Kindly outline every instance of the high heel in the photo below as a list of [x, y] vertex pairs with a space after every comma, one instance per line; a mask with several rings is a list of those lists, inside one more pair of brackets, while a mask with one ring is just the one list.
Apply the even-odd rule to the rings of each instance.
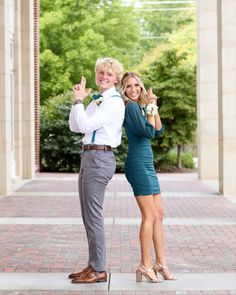
[[136, 282], [142, 282], [142, 276], [145, 276], [148, 281], [148, 282], [153, 283], [159, 283], [163, 281], [157, 277], [155, 273], [154, 271], [153, 273], [153, 268], [147, 268], [143, 265], [141, 264], [136, 271]]
[[173, 276], [174, 275], [170, 273], [170, 275], [167, 275], [166, 270], [168, 270], [168, 266], [166, 265], [162, 265], [156, 262], [155, 264], [154, 262], [153, 268], [155, 273], [159, 272], [162, 276], [164, 280], [178, 280]]

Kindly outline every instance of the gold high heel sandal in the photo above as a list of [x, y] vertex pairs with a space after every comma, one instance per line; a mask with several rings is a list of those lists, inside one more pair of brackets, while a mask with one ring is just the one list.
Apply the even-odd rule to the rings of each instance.
[[153, 268], [156, 274], [158, 271], [162, 276], [164, 280], [178, 280], [173, 276], [174, 275], [170, 273], [169, 277], [166, 273], [167, 268], [168, 270], [168, 266], [164, 265], [162, 265], [156, 262], [155, 264], [154, 262]]
[[143, 265], [141, 264], [136, 271], [136, 282], [142, 282], [142, 276], [145, 276], [148, 281], [148, 282], [153, 283], [159, 283], [163, 281], [157, 277], [155, 273], [154, 271], [153, 273], [153, 268], [147, 268]]

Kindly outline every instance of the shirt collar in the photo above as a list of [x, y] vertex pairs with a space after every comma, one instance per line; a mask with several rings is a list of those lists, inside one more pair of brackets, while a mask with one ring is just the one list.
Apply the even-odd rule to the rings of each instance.
[[112, 87], [106, 90], [102, 93], [101, 93], [104, 98], [110, 97], [111, 96], [117, 93], [115, 86]]

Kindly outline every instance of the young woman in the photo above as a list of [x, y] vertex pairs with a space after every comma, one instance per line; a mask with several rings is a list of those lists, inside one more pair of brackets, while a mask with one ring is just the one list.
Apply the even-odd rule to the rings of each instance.
[[[142, 281], [143, 274], [150, 283], [158, 283], [163, 281], [156, 276], [158, 271], [166, 281], [175, 279], [167, 267], [164, 252], [163, 212], [163, 203], [161, 197], [160, 187], [153, 163], [153, 154], [151, 146], [151, 139], [161, 134], [162, 130], [162, 125], [157, 106], [157, 97], [153, 94], [151, 88], [147, 93], [141, 79], [136, 73], [125, 73], [121, 81], [121, 90], [126, 104], [124, 126], [128, 140], [128, 154], [125, 163], [125, 174], [128, 181], [131, 185], [142, 216], [142, 220], [140, 228], [141, 262], [136, 271], [136, 282]], [[154, 245], [156, 260], [153, 265], [151, 255], [151, 247], [152, 241]]]

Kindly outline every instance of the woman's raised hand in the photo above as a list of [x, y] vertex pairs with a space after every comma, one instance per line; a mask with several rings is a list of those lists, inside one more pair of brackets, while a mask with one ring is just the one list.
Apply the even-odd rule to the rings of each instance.
[[75, 85], [73, 88], [74, 97], [74, 101], [78, 99], [83, 100], [90, 94], [91, 90], [92, 89], [88, 89], [84, 88], [86, 87], [86, 78], [82, 76], [80, 83]]
[[151, 88], [147, 91], [146, 98], [146, 104], [153, 103], [153, 104], [157, 104], [157, 97], [154, 93], [153, 95], [152, 88]]

